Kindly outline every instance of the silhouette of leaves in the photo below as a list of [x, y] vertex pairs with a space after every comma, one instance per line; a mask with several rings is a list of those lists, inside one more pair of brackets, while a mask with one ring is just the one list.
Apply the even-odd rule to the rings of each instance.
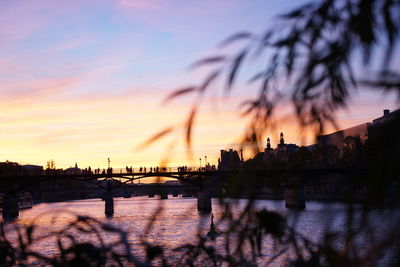
[[192, 136], [192, 131], [195, 118], [197, 110], [195, 107], [194, 107], [191, 112], [190, 112], [185, 124], [186, 134], [185, 133], [186, 139], [186, 144], [190, 151], [191, 146]]
[[172, 132], [175, 129], [172, 127], [168, 127], [164, 129], [155, 134], [145, 141], [140, 145], [139, 144], [139, 149], [142, 149], [148, 146], [156, 141]]
[[[249, 98], [242, 114], [249, 119], [249, 129], [245, 130], [243, 140], [258, 140], [267, 129], [274, 128], [273, 110], [275, 106], [284, 105], [290, 100], [300, 127], [314, 129], [315, 134], [320, 134], [329, 125], [336, 127], [335, 114], [339, 109], [346, 107], [348, 101], [360, 84], [388, 91], [399, 91], [398, 79], [381, 74], [387, 70], [399, 39], [400, 22], [397, 15], [400, 8], [400, 2], [391, 0], [343, 0], [339, 1], [323, 0], [306, 3], [278, 17], [279, 27], [272, 26], [259, 35], [248, 31], [238, 32], [221, 41], [219, 48], [241, 41], [246, 41], [246, 48], [230, 54], [207, 57], [192, 64], [191, 68], [207, 65], [219, 64], [217, 69], [213, 68], [196, 89], [202, 93], [219, 78], [226, 78], [225, 91], [230, 91], [239, 76], [239, 69], [247, 64], [247, 55], [255, 55], [252, 59], [265, 62], [265, 70], [257, 71], [248, 81], [250, 85], [259, 85], [260, 94]], [[353, 71], [355, 54], [362, 52], [364, 56], [365, 67], [369, 67], [371, 52], [380, 50], [384, 53], [378, 53], [382, 60], [382, 70], [378, 70], [376, 79], [366, 81]], [[196, 91], [193, 87], [190, 91], [176, 91], [177, 96]], [[186, 119], [183, 126], [188, 129]], [[386, 47], [378, 46], [381, 42]]]
[[224, 56], [213, 56], [215, 57], [210, 57], [202, 59], [198, 61], [197, 61], [190, 66], [191, 69], [199, 67], [205, 65], [209, 64], [218, 63], [222, 62], [226, 60], [226, 57]]
[[220, 75], [221, 71], [219, 70], [215, 70], [215, 71], [210, 73], [206, 79], [205, 79], [203, 83], [199, 88], [199, 92], [204, 92], [215, 79]]
[[163, 253], [163, 249], [159, 246], [153, 246], [149, 245], [147, 248], [146, 252], [148, 260], [151, 261], [155, 258]]
[[[0, 222], [0, 261], [2, 266], [30, 266], [34, 265], [47, 266], [128, 266], [132, 265], [137, 266], [150, 266], [133, 255], [125, 232], [109, 224], [103, 223], [96, 219], [85, 216], [75, 216], [75, 219], [58, 229], [48, 229], [44, 234], [34, 222], [26, 226], [20, 225], [12, 225], [13, 229], [9, 229], [7, 233], [15, 232], [19, 242], [8, 242], [7, 234], [4, 230], [4, 222]], [[37, 242], [50, 241], [54, 242], [58, 251], [53, 255], [46, 255], [41, 251], [37, 251]], [[82, 234], [94, 237], [91, 241], [81, 241], [81, 238], [76, 238]], [[106, 234], [100, 230], [105, 230], [109, 232]]]
[[227, 82], [226, 90], [230, 90], [232, 86], [236, 76], [239, 68], [241, 64], [247, 53], [247, 50], [244, 50], [238, 54], [234, 59], [231, 66]]
[[164, 100], [161, 102], [166, 103], [173, 99], [177, 97], [191, 93], [196, 91], [197, 89], [196, 87], [192, 86], [191, 87], [187, 87], [180, 89], [177, 90], [173, 92], [166, 97], [165, 96]]
[[[400, 100], [400, 73], [397, 66], [390, 66], [390, 62], [397, 51], [396, 46], [399, 42], [400, 21], [399, 17], [400, 1], [386, 0], [320, 0], [303, 5], [279, 17], [279, 27], [272, 26], [259, 35], [246, 32], [239, 32], [223, 40], [218, 46], [222, 48], [240, 41], [245, 41], [245, 47], [224, 56], [209, 57], [195, 62], [192, 67], [211, 65], [210, 70], [196, 89], [203, 93], [218, 79], [226, 81], [223, 89], [229, 92], [244, 73], [239, 71], [247, 66], [248, 58], [266, 65], [262, 68], [257, 70], [246, 79], [251, 86], [258, 86], [258, 94], [248, 96], [239, 107], [242, 115], [249, 119], [242, 138], [242, 147], [249, 146], [254, 154], [258, 153], [266, 131], [276, 127], [276, 107], [291, 104], [300, 127], [312, 129], [316, 135], [323, 133], [328, 125], [337, 128], [335, 113], [345, 107], [356, 91], [366, 86], [384, 91], [396, 91]], [[234, 266], [247, 262], [242, 255], [245, 241], [251, 249], [254, 263], [257, 251], [260, 254], [263, 236], [259, 233], [270, 234], [277, 240], [282, 241], [275, 255], [271, 258], [270, 263], [287, 251], [294, 251], [296, 256], [294, 264], [303, 265], [313, 264], [317, 266], [326, 261], [335, 266], [358, 265], [349, 256], [349, 251], [339, 252], [331, 246], [334, 242], [327, 232], [325, 243], [322, 247], [314, 246], [307, 240], [285, 226], [283, 217], [267, 210], [256, 213], [256, 219], [245, 220], [250, 214], [251, 207], [242, 213], [240, 219], [236, 221], [231, 217], [231, 211], [227, 205], [225, 223], [233, 226], [226, 232], [228, 236], [240, 233], [236, 237], [240, 240], [235, 248], [230, 247], [230, 237], [226, 237], [226, 254], [231, 257], [225, 261]], [[186, 145], [190, 150], [193, 129], [199, 102], [195, 102], [190, 112], [183, 122]], [[181, 263], [191, 265], [200, 253], [196, 245], [187, 245], [181, 248], [186, 250], [186, 257]], [[374, 186], [380, 190], [372, 190], [375, 199], [382, 196], [386, 183], [381, 181], [379, 185]], [[322, 153], [323, 158], [329, 158], [330, 162], [339, 152], [332, 148], [330, 153]], [[364, 66], [354, 65], [360, 51], [364, 58]], [[296, 160], [301, 162], [320, 161], [314, 158], [304, 159], [304, 153]], [[254, 190], [259, 184], [253, 185], [239, 186], [240, 190]], [[362, 71], [354, 71], [355, 67], [364, 68], [373, 74], [366, 77]], [[345, 227], [349, 233], [353, 233], [352, 222], [348, 222]], [[205, 252], [217, 257], [219, 252], [211, 249]], [[376, 172], [373, 181], [377, 181], [384, 171]], [[376, 60], [382, 60], [382, 67], [376, 70]], [[357, 260], [366, 264], [367, 254]], [[239, 257], [235, 258], [228, 254], [233, 249]], [[307, 258], [303, 253], [304, 246], [309, 249]], [[359, 232], [369, 228], [360, 224]], [[383, 250], [376, 242], [372, 247]], [[350, 201], [349, 216], [353, 216]], [[259, 228], [252, 228], [256, 220]], [[354, 236], [346, 236], [350, 241]], [[246, 183], [251, 178], [246, 176]], [[355, 163], [362, 162], [356, 158]]]
[[249, 39], [254, 36], [253, 35], [253, 34], [249, 32], [240, 32], [235, 34], [234, 34], [222, 41], [219, 45], [219, 47], [224, 47], [237, 41], [245, 39]]
[[[265, 65], [261, 71], [257, 70], [249, 81], [252, 85], [259, 81], [258, 93], [245, 99], [239, 107], [244, 109], [243, 115], [250, 119], [243, 135], [242, 144], [250, 144], [257, 153], [265, 131], [274, 124], [274, 111], [278, 104], [287, 105], [288, 99], [294, 107], [298, 122], [305, 127], [318, 127], [317, 133], [323, 132], [327, 123], [335, 126], [335, 111], [346, 106], [347, 101], [359, 84], [382, 90], [398, 92], [400, 97], [400, 75], [398, 69], [390, 70], [389, 63], [398, 42], [400, 0], [322, 0], [309, 3], [281, 16], [281, 27], [273, 28], [258, 36], [244, 32], [235, 34], [224, 40], [221, 47], [244, 39], [252, 42], [247, 48], [231, 55], [210, 57], [194, 63], [192, 67], [228, 62], [219, 69], [213, 68], [200, 85], [179, 89], [165, 98], [164, 102], [196, 91], [200, 97], [222, 74], [226, 75], [226, 89], [231, 90], [253, 48]], [[56, 235], [59, 253], [51, 258], [28, 250], [35, 239], [35, 226], [30, 226], [24, 231], [16, 231], [17, 243], [13, 245], [6, 237], [3, 223], [0, 223], [0, 262], [6, 266], [19, 264], [25, 267], [28, 257], [34, 257], [38, 264], [60, 266], [68, 265], [124, 266], [131, 263], [137, 266], [149, 266], [153, 263], [164, 266], [254, 266], [268, 254], [268, 264], [280, 265], [284, 264], [279, 257], [287, 253], [291, 261], [286, 264], [296, 266], [355, 266], [376, 265], [388, 247], [394, 246], [398, 252], [400, 229], [395, 222], [381, 240], [369, 240], [374, 228], [369, 218], [371, 205], [355, 209], [351, 200], [344, 215], [347, 221], [338, 233], [329, 231], [327, 226], [322, 244], [316, 244], [291, 228], [282, 215], [265, 209], [257, 210], [253, 199], [263, 186], [263, 177], [254, 176], [246, 171], [250, 161], [245, 163], [243, 173], [239, 172], [228, 179], [226, 189], [237, 187], [240, 195], [249, 198], [244, 208], [240, 210], [221, 197], [220, 202], [223, 211], [219, 222], [223, 227], [216, 226], [219, 232], [219, 242], [223, 242], [225, 251], [199, 232], [195, 243], [185, 244], [173, 250], [183, 254], [171, 256], [172, 262], [165, 259], [166, 250], [161, 246], [141, 241], [148, 260], [143, 262], [132, 255], [125, 232], [86, 216], [80, 216], [66, 228], [72, 228], [78, 233], [92, 234], [99, 239], [96, 243], [81, 243], [65, 228], [50, 234]], [[398, 118], [372, 133], [368, 143], [374, 143], [372, 154], [365, 153], [366, 145], [358, 138], [347, 138], [342, 160], [351, 168], [368, 160], [372, 171], [362, 177], [370, 201], [375, 205], [386, 201], [398, 203], [398, 160], [400, 123]], [[383, 59], [383, 67], [371, 76], [361, 78], [353, 74], [352, 63], [356, 54], [360, 51], [364, 53], [365, 63], [373, 65], [369, 56], [375, 53]], [[336, 147], [330, 149], [318, 147], [314, 153], [301, 150], [289, 160], [301, 165], [332, 160], [339, 153]], [[199, 101], [195, 103], [183, 123], [186, 148], [191, 149], [193, 128], [198, 111]], [[146, 146], [171, 133], [176, 128], [168, 127], [149, 138], [142, 146]], [[144, 232], [143, 241], [155, 224], [158, 213], [162, 212], [161, 204], [151, 218]], [[368, 247], [357, 250], [364, 231]], [[100, 229], [118, 238], [101, 238]], [[273, 182], [281, 186], [288, 182], [273, 176]], [[398, 207], [382, 211], [382, 215], [387, 212], [397, 215]], [[273, 243], [278, 245], [263, 251], [264, 243]], [[392, 189], [394, 197], [386, 198], [385, 193], [388, 188]], [[340, 239], [344, 239], [343, 247], [340, 247]], [[380, 43], [386, 44], [385, 49], [381, 48]], [[373, 205], [373, 214], [377, 211]], [[252, 163], [257, 164], [256, 157]]]

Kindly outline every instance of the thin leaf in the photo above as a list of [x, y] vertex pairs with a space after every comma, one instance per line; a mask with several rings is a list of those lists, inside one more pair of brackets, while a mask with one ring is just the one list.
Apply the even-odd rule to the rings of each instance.
[[217, 78], [221, 72], [221, 70], [217, 70], [213, 72], [205, 79], [205, 80], [201, 86], [200, 86], [198, 90], [200, 91], [198, 92], [204, 92], [208, 86], [209, 86], [211, 82]]
[[265, 72], [263, 71], [259, 72], [259, 73], [255, 75], [247, 81], [249, 84], [250, 84], [260, 79], [264, 76], [265, 76]]
[[140, 145], [139, 146], [139, 147], [137, 148], [142, 149], [148, 146], [156, 141], [161, 138], [165, 136], [171, 132], [172, 132], [174, 128], [172, 127], [167, 127], [167, 128], [157, 133], [148, 139]]
[[193, 86], [189, 87], [183, 88], [182, 89], [176, 90], [170, 94], [166, 97], [164, 99], [162, 102], [164, 104], [168, 102], [174, 98], [193, 92], [197, 90], [197, 88]]
[[242, 52], [237, 55], [237, 56], [233, 61], [229, 75], [228, 79], [227, 84], [226, 90], [230, 90], [234, 82], [237, 72], [242, 61], [246, 55], [247, 54], [247, 50], [243, 50]]
[[241, 111], [241, 116], [246, 116], [248, 115], [259, 106], [259, 101], [257, 100], [249, 100], [242, 102], [239, 107], [245, 110], [242, 113]]
[[225, 56], [212, 56], [214, 57], [210, 57], [202, 59], [198, 61], [197, 61], [191, 65], [190, 66], [189, 68], [191, 69], [199, 67], [203, 65], [217, 63], [221, 62], [227, 59], [226, 58]]
[[189, 149], [190, 149], [191, 145], [192, 130], [194, 121], [196, 115], [197, 109], [194, 107], [189, 115], [188, 119], [187, 120], [185, 125], [186, 133], [186, 144]]
[[234, 34], [222, 41], [218, 46], [220, 47], [224, 47], [236, 41], [242, 40], [244, 39], [248, 39], [252, 37], [253, 35], [252, 33], [248, 32], [241, 32]]
[[262, 46], [263, 46], [267, 45], [271, 38], [273, 34], [273, 32], [272, 31], [268, 31], [266, 32], [265, 32], [262, 38], [261, 42]]

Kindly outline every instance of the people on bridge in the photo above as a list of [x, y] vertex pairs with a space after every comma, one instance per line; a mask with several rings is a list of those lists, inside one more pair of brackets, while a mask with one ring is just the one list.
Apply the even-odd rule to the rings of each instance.
[[187, 172], [189, 170], [190, 172], [190, 168], [189, 168], [186, 166], [181, 166], [179, 167], [178, 168], [178, 172]]

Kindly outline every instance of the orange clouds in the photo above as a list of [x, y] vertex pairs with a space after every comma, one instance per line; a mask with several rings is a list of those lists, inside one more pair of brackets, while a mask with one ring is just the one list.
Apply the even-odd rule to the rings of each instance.
[[[0, 11], [0, 53], [0, 160], [11, 160], [44, 165], [48, 159], [54, 159], [59, 167], [68, 167], [78, 162], [79, 166], [105, 167], [109, 156], [114, 167], [135, 166], [155, 166], [167, 155], [170, 165], [198, 164], [198, 159], [207, 156], [210, 163], [216, 163], [220, 149], [234, 147], [238, 143], [247, 123], [246, 118], [239, 117], [237, 108], [242, 100], [257, 92], [239, 83], [229, 98], [221, 97], [225, 80], [221, 80], [204, 99], [193, 132], [193, 162], [188, 161], [182, 128], [144, 150], [138, 151], [136, 147], [156, 132], [170, 125], [176, 126], [185, 120], [195, 98], [187, 97], [174, 100], [164, 107], [159, 107], [162, 100], [172, 89], [200, 83], [207, 74], [207, 68], [202, 68], [188, 74], [182, 72], [188, 64], [208, 51], [224, 37], [242, 26], [259, 27], [259, 21], [266, 20], [262, 1], [179, 1], [151, 0], [81, 1], [26, 1], [23, 6], [17, 1], [7, 1]], [[266, 134], [272, 138], [273, 145], [277, 144], [280, 130], [284, 132], [286, 141], [300, 143], [301, 137], [293, 117], [284, 104], [284, 108], [277, 109], [277, 127]], [[367, 113], [354, 122], [374, 117], [370, 110], [375, 109], [379, 114], [381, 108], [374, 105], [369, 110], [359, 109]], [[339, 118], [345, 127], [352, 123], [344, 115]], [[307, 131], [305, 144], [312, 142], [312, 136]], [[170, 143], [175, 147], [169, 152]], [[252, 70], [243, 67], [244, 72]]]

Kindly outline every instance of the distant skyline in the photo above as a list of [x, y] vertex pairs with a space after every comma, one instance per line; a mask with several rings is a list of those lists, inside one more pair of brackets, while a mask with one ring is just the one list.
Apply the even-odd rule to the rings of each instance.
[[[137, 147], [150, 136], [172, 123], [178, 124], [189, 111], [191, 102], [186, 99], [178, 99], [165, 106], [161, 105], [162, 99], [175, 89], [197, 83], [204, 77], [205, 69], [189, 72], [187, 67], [201, 57], [215, 53], [217, 44], [232, 33], [243, 30], [248, 30], [258, 33], [269, 26], [275, 16], [304, 1], [272, 0], [267, 2], [262, 0], [203, 1], [131, 0], [107, 1], [57, 1], [45, 0], [4, 1], [0, 10], [0, 161], [8, 160], [28, 164], [44, 165], [52, 158], [60, 168], [73, 167], [76, 161], [80, 167], [105, 168], [109, 157], [114, 167], [135, 166], [157, 166], [166, 154], [169, 142], [180, 141], [175, 150], [169, 154], [169, 165], [199, 165], [198, 159], [206, 156], [211, 163], [216, 164], [220, 149], [232, 147], [236, 144], [245, 124], [236, 109], [248, 92], [246, 88], [237, 88], [227, 99], [218, 93], [208, 95], [196, 124], [193, 147], [194, 162], [188, 162], [181, 134], [158, 142], [146, 149], [138, 151]], [[393, 95], [383, 95], [369, 90], [350, 101], [349, 110], [338, 113], [339, 127], [346, 128], [382, 116], [382, 110], [386, 108], [392, 110], [398, 106]], [[285, 133], [285, 140], [290, 143], [301, 143], [297, 131], [290, 118], [270, 135], [273, 146], [278, 142], [280, 130]], [[219, 100], [216, 113], [213, 103], [217, 95]], [[308, 138], [306, 145], [313, 140]]]

